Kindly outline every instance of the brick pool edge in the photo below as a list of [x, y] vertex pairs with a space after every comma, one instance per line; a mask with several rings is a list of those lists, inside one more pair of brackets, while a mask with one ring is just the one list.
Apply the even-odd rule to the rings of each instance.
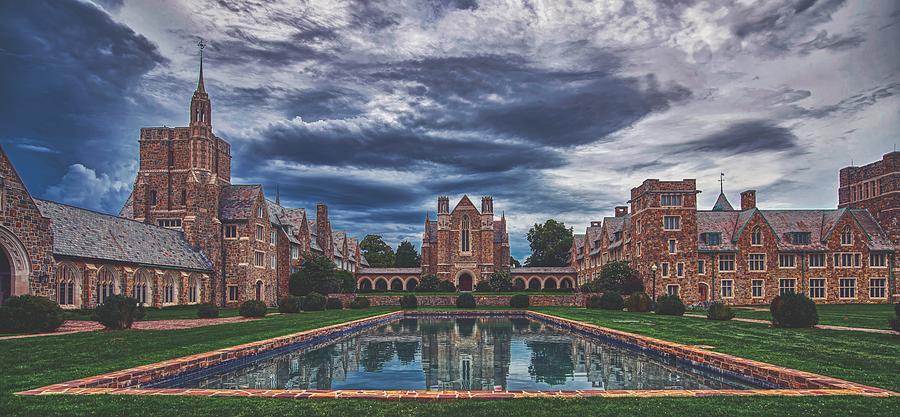
[[[163, 395], [229, 397], [304, 398], [409, 399], [429, 400], [454, 399], [576, 398], [601, 397], [696, 397], [719, 396], [809, 396], [854, 395], [882, 397], [898, 396], [897, 393], [848, 381], [746, 359], [687, 345], [680, 344], [598, 326], [543, 313], [523, 310], [477, 311], [454, 310], [450, 311], [398, 311], [264, 340], [56, 384], [17, 393], [15, 395], [86, 395], [105, 394], [128, 395]], [[344, 390], [284, 390], [168, 388], [140, 388], [141, 385], [241, 358], [307, 341], [354, 331], [358, 329], [392, 321], [407, 316], [461, 316], [516, 315], [539, 320], [584, 333], [592, 334], [659, 355], [679, 358], [695, 365], [717, 368], [725, 372], [749, 376], [757, 380], [780, 386], [785, 388], [740, 390], [731, 389], [715, 390], [620, 390], [474, 391]]]

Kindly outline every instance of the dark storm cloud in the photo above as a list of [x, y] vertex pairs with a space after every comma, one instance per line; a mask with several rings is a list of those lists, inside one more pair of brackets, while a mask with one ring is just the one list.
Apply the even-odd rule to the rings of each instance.
[[[23, 138], [38, 138], [49, 148], [60, 152], [52, 157], [52, 162], [17, 164], [20, 171], [44, 184], [51, 184], [61, 178], [67, 166], [83, 160], [104, 160], [120, 162], [134, 158], [133, 152], [123, 153], [126, 148], [134, 149], [136, 133], [129, 122], [134, 120], [130, 112], [139, 108], [146, 113], [154, 107], [136, 93], [141, 77], [156, 66], [168, 62], [149, 40], [116, 22], [101, 8], [89, 3], [66, 1], [36, 1], [3, 2], [0, 11], [0, 55], [2, 59], [0, 72], [0, 125], [5, 126], [0, 139]], [[102, 168], [109, 170], [111, 163]]]
[[[323, 52], [314, 45], [332, 36], [330, 31], [315, 27], [308, 30], [294, 33], [290, 35], [285, 39], [274, 40], [262, 39], [239, 28], [233, 28], [224, 33], [227, 37], [210, 41], [208, 46], [216, 54], [209, 54], [209, 61], [214, 64], [220, 64], [236, 66], [242, 66], [254, 64], [275, 67], [285, 66], [301, 62], [314, 60], [319, 62], [328, 61], [335, 51]], [[184, 36], [190, 39], [194, 36]]]
[[829, 35], [827, 31], [820, 31], [815, 38], [809, 41], [798, 44], [800, 54], [807, 54], [817, 50], [827, 50], [838, 51], [852, 49], [863, 43], [865, 39], [860, 35], [847, 35], [837, 34]]
[[762, 120], [735, 123], [720, 131], [706, 136], [697, 140], [687, 142], [673, 146], [675, 154], [712, 154], [735, 155], [744, 153], [767, 152], [799, 152], [798, 138], [789, 129], [775, 125], [768, 121]]

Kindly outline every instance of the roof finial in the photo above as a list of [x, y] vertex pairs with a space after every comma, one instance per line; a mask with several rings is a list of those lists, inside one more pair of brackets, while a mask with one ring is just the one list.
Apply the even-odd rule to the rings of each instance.
[[720, 193], [724, 194], [724, 189], [725, 175], [722, 171], [722, 173], [720, 173], [720, 181], [719, 179], [720, 185]]
[[199, 49], [200, 57], [200, 64], [199, 79], [197, 89], [198, 91], [205, 92], [203, 76], [203, 50], [206, 46], [206, 44], [202, 38], [201, 38], [197, 44]]
[[280, 193], [279, 186], [276, 182], [275, 199], [275, 204], [280, 206]]

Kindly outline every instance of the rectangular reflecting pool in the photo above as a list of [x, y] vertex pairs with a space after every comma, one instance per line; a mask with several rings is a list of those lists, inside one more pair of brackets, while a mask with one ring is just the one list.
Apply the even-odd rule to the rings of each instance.
[[241, 361], [181, 375], [146, 386], [158, 388], [246, 389], [251, 390], [472, 390], [483, 391], [510, 390], [687, 390], [759, 389], [757, 385], [707, 368], [703, 369], [684, 362], [646, 353], [590, 335], [577, 333], [552, 324], [524, 317], [407, 317], [332, 337], [312, 344], [263, 353]]

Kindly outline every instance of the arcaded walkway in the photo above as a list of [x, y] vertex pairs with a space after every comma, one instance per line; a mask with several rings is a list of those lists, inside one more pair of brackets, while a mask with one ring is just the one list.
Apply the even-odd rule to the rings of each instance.
[[[240, 322], [252, 320], [257, 320], [254, 318], [232, 317], [209, 319], [181, 319], [146, 321], [134, 322], [133, 329], [144, 330], [174, 330]], [[55, 331], [50, 333], [26, 334], [0, 337], [0, 340], [14, 339], [35, 337], [59, 335], [83, 332], [103, 330], [103, 326], [97, 322], [85, 320], [67, 320]]]

